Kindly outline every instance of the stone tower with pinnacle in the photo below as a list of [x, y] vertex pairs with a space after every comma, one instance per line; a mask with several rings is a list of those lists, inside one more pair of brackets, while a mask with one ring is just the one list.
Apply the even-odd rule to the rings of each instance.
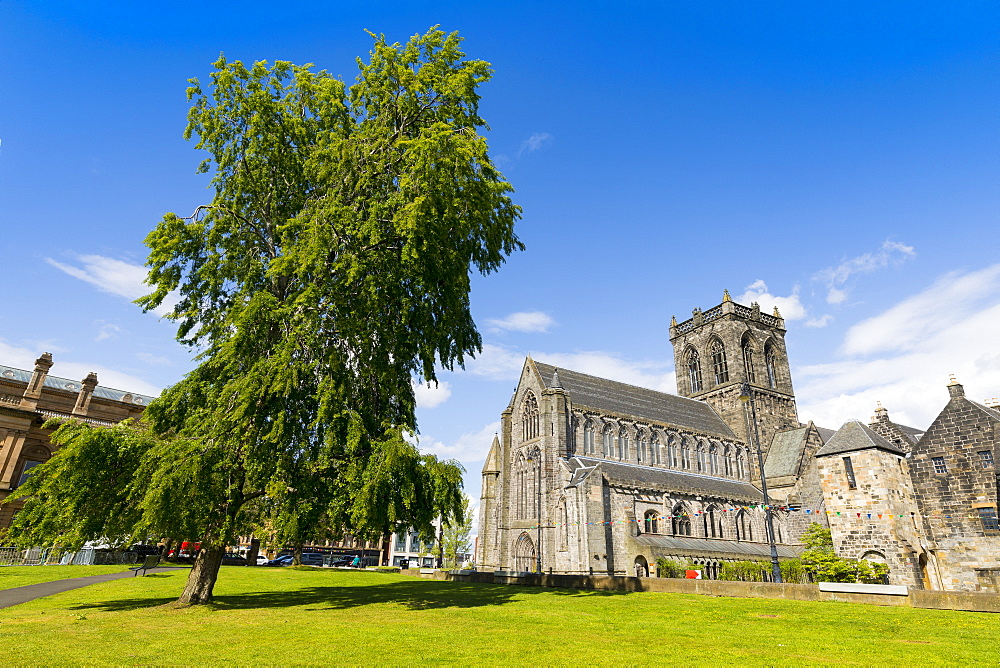
[[763, 313], [756, 302], [746, 306], [734, 302], [726, 290], [722, 303], [705, 311], [695, 308], [691, 318], [679, 323], [673, 317], [670, 328], [670, 340], [673, 345], [678, 395], [708, 402], [746, 444], [752, 444], [744, 403], [739, 400], [741, 384], [745, 382], [752, 388], [760, 433], [761, 444], [765, 454], [776, 432], [800, 427], [796, 407], [784, 337], [785, 333], [784, 321], [776, 306], [772, 314]]

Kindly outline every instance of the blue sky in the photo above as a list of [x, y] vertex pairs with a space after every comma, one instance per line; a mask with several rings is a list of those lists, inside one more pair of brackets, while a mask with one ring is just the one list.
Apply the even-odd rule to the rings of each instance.
[[188, 214], [210, 198], [193, 144], [184, 141], [186, 79], [207, 77], [220, 50], [230, 59], [311, 62], [351, 80], [370, 43], [366, 28], [398, 42], [435, 24], [464, 35], [467, 55], [493, 63], [495, 78], [481, 90], [490, 146], [525, 212], [518, 231], [527, 246], [497, 274], [474, 280], [473, 307], [487, 347], [463, 372], [444, 374], [439, 389], [420, 392], [422, 446], [466, 464], [468, 492], [478, 497], [481, 464], [526, 353], [557, 365], [674, 392], [669, 319], [718, 304], [726, 287], [737, 300], [779, 306], [789, 325], [787, 338], [801, 417], [833, 428], [850, 418], [868, 419], [879, 399], [898, 420], [925, 428], [945, 402], [948, 373], [955, 373], [974, 399], [1000, 395], [1000, 259], [998, 253], [997, 2], [617, 2], [391, 3], [387, 2], [93, 3], [7, 0], [0, 5], [0, 245], [5, 269], [0, 301], [0, 363], [27, 368], [42, 350], [54, 352], [54, 374], [78, 378], [95, 369], [103, 385], [155, 393], [191, 369], [190, 355], [173, 341], [173, 327], [128, 303], [142, 292], [143, 237], [166, 211]]

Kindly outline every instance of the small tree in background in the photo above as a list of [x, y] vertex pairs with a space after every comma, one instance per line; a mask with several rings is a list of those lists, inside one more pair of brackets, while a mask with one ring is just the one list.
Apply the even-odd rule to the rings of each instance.
[[468, 497], [464, 497], [462, 503], [463, 515], [461, 521], [457, 519], [450, 522], [442, 522], [442, 526], [440, 543], [443, 568], [456, 568], [461, 566], [458, 555], [469, 551], [469, 537], [472, 530], [473, 518], [469, 510], [470, 503]]

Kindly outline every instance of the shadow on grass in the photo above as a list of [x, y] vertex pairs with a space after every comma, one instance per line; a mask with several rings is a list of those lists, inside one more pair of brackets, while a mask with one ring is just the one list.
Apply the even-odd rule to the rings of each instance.
[[[214, 596], [211, 608], [222, 610], [304, 607], [308, 610], [328, 610], [345, 609], [374, 604], [396, 603], [412, 610], [452, 608], [469, 608], [509, 604], [518, 596], [546, 593], [562, 596], [621, 596], [629, 592], [564, 589], [414, 580], [364, 586], [305, 587], [300, 589]], [[114, 612], [161, 606], [173, 602], [176, 598], [134, 598], [73, 606], [74, 610], [92, 609]]]

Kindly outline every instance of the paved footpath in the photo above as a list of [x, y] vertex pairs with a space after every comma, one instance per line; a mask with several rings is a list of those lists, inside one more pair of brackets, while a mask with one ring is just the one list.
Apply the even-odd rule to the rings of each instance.
[[[134, 572], [126, 570], [122, 572], [58, 580], [8, 589], [0, 591], [0, 608], [6, 608], [39, 598], [99, 583], [127, 577], [135, 577]], [[148, 573], [166, 572], [180, 569], [176, 567], [159, 567], [147, 570]]]

